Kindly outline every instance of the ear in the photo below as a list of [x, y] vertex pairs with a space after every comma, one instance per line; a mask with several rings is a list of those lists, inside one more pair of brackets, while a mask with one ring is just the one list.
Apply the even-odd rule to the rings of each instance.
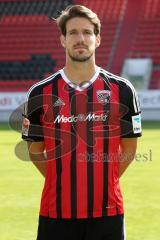
[[65, 36], [63, 35], [61, 35], [60, 38], [61, 45], [65, 48]]
[[96, 36], [96, 48], [98, 48], [99, 47], [101, 42], [101, 38], [99, 34]]

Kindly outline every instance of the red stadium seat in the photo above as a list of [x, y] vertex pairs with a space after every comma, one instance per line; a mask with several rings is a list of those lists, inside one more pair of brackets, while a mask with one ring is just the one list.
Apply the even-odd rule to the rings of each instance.
[[[102, 40], [101, 46], [97, 50], [97, 64], [112, 71], [117, 74], [121, 73], [123, 63], [126, 57], [133, 57], [137, 58], [142, 57], [149, 57], [153, 59], [154, 69], [160, 66], [160, 49], [159, 45], [160, 39], [160, 0], [140, 0], [138, 4], [133, 1], [128, 1], [128, 3], [124, 0], [119, 1], [115, 0], [107, 0], [103, 1], [103, 8], [101, 0], [75, 0], [74, 3], [83, 4], [97, 13], [101, 20], [102, 26], [101, 34]], [[50, 56], [51, 59], [56, 61], [55, 71], [63, 67], [65, 60], [64, 50], [61, 46], [59, 40], [59, 32], [55, 23], [53, 20], [49, 20], [49, 15], [45, 14], [43, 9], [42, 13], [26, 14], [19, 14], [18, 12], [12, 15], [8, 12], [2, 15], [0, 21], [0, 32], [1, 36], [0, 41], [0, 62], [12, 62], [16, 61], [25, 62], [30, 62], [33, 55], [45, 55]], [[22, 10], [23, 13], [25, 9], [25, 3], [30, 4], [37, 2], [36, 9], [50, 3], [43, 0], [0, 0], [0, 3], [6, 3], [9, 10], [12, 5], [11, 2], [16, 3], [24, 3], [24, 7]], [[56, 3], [52, 1], [52, 4], [57, 4], [53, 9], [56, 15], [59, 8], [65, 6], [67, 1], [56, 1]], [[159, 79], [154, 72], [152, 77], [154, 84], [149, 87], [160, 86], [155, 84], [156, 79]], [[49, 72], [46, 72], [44, 76], [48, 76]], [[42, 6], [38, 5], [42, 2]], [[67, 0], [69, 4], [71, 1]]]

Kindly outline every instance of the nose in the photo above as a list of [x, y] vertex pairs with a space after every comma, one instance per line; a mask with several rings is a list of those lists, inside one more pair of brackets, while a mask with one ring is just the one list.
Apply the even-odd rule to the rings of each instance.
[[82, 41], [83, 43], [84, 39], [84, 34], [83, 33], [79, 33], [78, 36], [79, 41]]

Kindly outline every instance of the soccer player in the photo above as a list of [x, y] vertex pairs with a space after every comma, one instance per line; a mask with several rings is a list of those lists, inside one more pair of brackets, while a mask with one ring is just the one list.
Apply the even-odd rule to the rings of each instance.
[[136, 151], [137, 141], [137, 137], [141, 136], [141, 124], [139, 104], [135, 90], [129, 81], [113, 74], [96, 65], [95, 60], [95, 51], [99, 46], [101, 41], [100, 34], [100, 21], [96, 14], [86, 7], [79, 5], [67, 7], [56, 20], [61, 32], [60, 41], [66, 52], [66, 63], [63, 69], [60, 70], [48, 78], [32, 86], [27, 95], [27, 102], [25, 106], [22, 135], [24, 140], [28, 140], [28, 146], [30, 157], [34, 164], [45, 178], [45, 182], [41, 200], [38, 233], [37, 240], [109, 240], [125, 240], [123, 201], [119, 184], [119, 179], [133, 159]]

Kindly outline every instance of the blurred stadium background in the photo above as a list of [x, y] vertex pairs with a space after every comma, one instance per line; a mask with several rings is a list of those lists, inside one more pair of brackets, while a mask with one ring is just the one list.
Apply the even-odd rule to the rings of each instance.
[[111, 72], [128, 78], [132, 82], [138, 91], [141, 103], [143, 119], [150, 120], [160, 120], [160, 0], [141, 0], [137, 1], [125, 0], [49, 0], [0, 0], [0, 121], [7, 121], [11, 112], [24, 100], [25, 93], [32, 84], [45, 78], [64, 66], [65, 60], [65, 56], [64, 51], [59, 42], [59, 32], [55, 22], [50, 17], [56, 18], [59, 13], [67, 6], [71, 4], [82, 4], [90, 8], [97, 13], [101, 20], [102, 24], [102, 43], [97, 52], [97, 64]]
[[[111, 72], [129, 78], [137, 90], [140, 98], [143, 120], [150, 120], [142, 125], [144, 126], [143, 136], [139, 141], [138, 156], [140, 160], [136, 160], [122, 179], [125, 202], [128, 240], [135, 240], [139, 239], [152, 240], [158, 240], [160, 235], [159, 230], [159, 217], [158, 213], [160, 210], [159, 181], [160, 183], [159, 174], [160, 169], [159, 160], [160, 150], [159, 146], [160, 134], [160, 0], [63, 0], [0, 0], [0, 148], [1, 172], [0, 185], [1, 190], [0, 199], [0, 239], [5, 240], [27, 240], [36, 239], [36, 233], [40, 194], [43, 183], [43, 179], [33, 166], [23, 161], [18, 161], [15, 152], [15, 145], [19, 142], [21, 137], [19, 132], [21, 127], [17, 127], [18, 132], [13, 131], [9, 128], [7, 123], [12, 112], [21, 104], [25, 101], [25, 95], [31, 85], [47, 77], [64, 66], [65, 60], [64, 49], [60, 46], [59, 37], [59, 32], [55, 23], [50, 17], [56, 18], [59, 13], [67, 6], [71, 4], [82, 4], [90, 8], [97, 13], [101, 20], [102, 24], [102, 44], [97, 50], [96, 58], [97, 64]], [[156, 123], [152, 120], [158, 120]]]

